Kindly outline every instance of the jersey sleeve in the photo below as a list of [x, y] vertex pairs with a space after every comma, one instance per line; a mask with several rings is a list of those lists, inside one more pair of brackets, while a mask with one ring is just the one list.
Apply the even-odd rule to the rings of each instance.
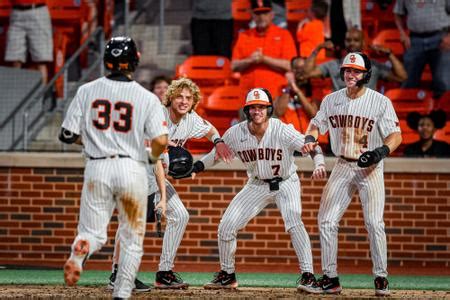
[[300, 150], [304, 144], [304, 135], [297, 131], [292, 124], [283, 124], [283, 133], [282, 137], [284, 146], [285, 145], [287, 145], [290, 152], [299, 151], [301, 151]]
[[163, 112], [162, 107], [158, 100], [153, 101], [153, 105], [149, 104], [150, 106], [149, 112], [146, 119], [145, 124], [145, 134], [148, 139], [152, 139], [161, 135], [168, 134], [167, 121], [165, 120], [165, 116]]
[[312, 124], [316, 126], [319, 130], [321, 134], [325, 134], [328, 130], [328, 122], [326, 112], [326, 102], [327, 104], [326, 97], [322, 102], [320, 106], [320, 108], [316, 115], [311, 121]]
[[391, 72], [391, 68], [385, 64], [383, 64], [377, 61], [373, 61], [372, 60], [374, 69], [376, 68], [380, 78], [381, 78], [384, 80], [386, 80]]
[[383, 138], [385, 138], [391, 134], [395, 132], [401, 132], [399, 124], [399, 121], [394, 109], [391, 101], [387, 98], [385, 98], [386, 102], [386, 105], [384, 113], [382, 113], [380, 120], [378, 123], [378, 127], [381, 134]]
[[335, 63], [334, 61], [330, 61], [318, 65], [318, 68], [321, 72], [323, 77], [330, 77], [331, 72], [330, 71], [332, 67], [331, 65]]
[[70, 104], [68, 109], [66, 113], [66, 116], [62, 124], [62, 127], [78, 135], [81, 133], [82, 117], [83, 116], [82, 105], [84, 97], [84, 91], [81, 87], [77, 92], [75, 96]]
[[193, 128], [190, 133], [189, 138], [195, 138], [197, 139], [202, 138], [211, 130], [212, 124], [202, 118], [196, 113], [194, 111], [190, 114], [193, 120]]

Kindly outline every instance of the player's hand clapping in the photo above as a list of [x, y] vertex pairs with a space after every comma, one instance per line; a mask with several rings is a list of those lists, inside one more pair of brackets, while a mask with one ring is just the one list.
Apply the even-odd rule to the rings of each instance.
[[301, 152], [304, 154], [311, 153], [309, 152], [314, 152], [315, 147], [318, 145], [318, 141], [312, 136], [311, 135], [307, 135], [306, 137], [305, 135], [305, 142], [303, 147], [301, 148]]

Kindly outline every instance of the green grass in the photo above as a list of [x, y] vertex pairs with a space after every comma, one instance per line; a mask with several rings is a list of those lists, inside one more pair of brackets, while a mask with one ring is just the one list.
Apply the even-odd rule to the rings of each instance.
[[[63, 273], [59, 270], [12, 270], [6, 269], [0, 271], [0, 285], [58, 285], [63, 284]], [[391, 289], [420, 290], [431, 290], [450, 291], [450, 276], [403, 276], [393, 275], [389, 276]], [[237, 275], [240, 287], [282, 287], [291, 288], [296, 286], [297, 274], [273, 273], [238, 273]], [[373, 289], [373, 278], [369, 275], [340, 275], [341, 285], [346, 288], [367, 289]], [[80, 285], [107, 285], [110, 273], [105, 271], [84, 271], [79, 282]], [[212, 279], [213, 273], [198, 273], [182, 272], [180, 274], [184, 280], [194, 286], [200, 286]], [[141, 272], [138, 277], [143, 281], [147, 283], [154, 282], [154, 272]]]

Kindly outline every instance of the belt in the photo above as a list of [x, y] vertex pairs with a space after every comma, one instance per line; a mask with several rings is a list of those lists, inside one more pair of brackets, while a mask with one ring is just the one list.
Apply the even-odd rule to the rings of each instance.
[[340, 158], [348, 162], [356, 162], [359, 160], [355, 159], [349, 158], [342, 156], [340, 156]]
[[268, 179], [263, 179], [262, 181], [266, 182], [267, 183], [275, 182], [279, 182], [283, 181], [283, 178], [279, 177], [274, 177], [276, 178]]
[[263, 179], [264, 182], [269, 183], [269, 187], [270, 191], [275, 191], [279, 190], [279, 184], [282, 180], [283, 182], [283, 178], [279, 177], [274, 177], [276, 178], [268, 179]]
[[130, 158], [130, 156], [128, 155], [124, 155], [118, 154], [120, 155], [115, 155], [99, 157], [89, 157], [90, 160], [101, 160], [111, 158], [109, 159], [120, 158]]
[[33, 9], [45, 6], [47, 4], [43, 3], [39, 3], [37, 4], [21, 5], [14, 5], [11, 7], [15, 10], [26, 10]]
[[423, 38], [433, 36], [440, 33], [448, 31], [447, 30], [445, 27], [444, 29], [432, 31], [426, 32], [410, 32], [410, 36], [412, 37], [416, 37]]

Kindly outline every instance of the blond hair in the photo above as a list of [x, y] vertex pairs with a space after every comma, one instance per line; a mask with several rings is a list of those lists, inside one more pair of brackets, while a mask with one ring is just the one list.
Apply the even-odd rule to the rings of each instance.
[[196, 83], [191, 80], [187, 78], [183, 77], [172, 81], [168, 88], [163, 100], [163, 104], [167, 107], [170, 107], [172, 100], [179, 96], [184, 88], [187, 88], [192, 94], [193, 100], [193, 104], [189, 112], [191, 112], [196, 109], [197, 106], [202, 97], [201, 98], [200, 90]]

